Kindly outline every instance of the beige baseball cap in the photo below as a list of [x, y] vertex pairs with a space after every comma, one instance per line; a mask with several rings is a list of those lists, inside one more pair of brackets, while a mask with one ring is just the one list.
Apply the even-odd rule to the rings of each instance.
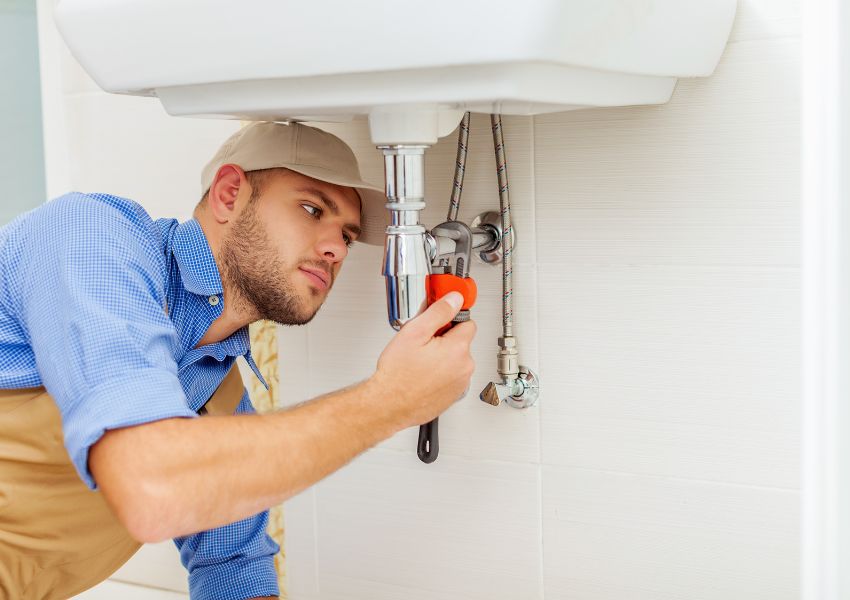
[[353, 188], [358, 192], [361, 200], [361, 234], [357, 241], [383, 247], [386, 228], [389, 220], [384, 189], [362, 180], [355, 154], [341, 139], [323, 130], [297, 123], [254, 122], [243, 127], [226, 140], [203, 170], [201, 177], [202, 194], [208, 191], [219, 168], [226, 164], [236, 164], [246, 171], [283, 167], [320, 181]]

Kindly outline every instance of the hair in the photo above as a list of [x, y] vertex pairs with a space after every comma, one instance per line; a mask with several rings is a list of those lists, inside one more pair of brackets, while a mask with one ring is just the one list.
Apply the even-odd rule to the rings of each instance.
[[[289, 170], [281, 166], [272, 168], [248, 171], [245, 172], [246, 178], [252, 190], [250, 200], [251, 203], [256, 200], [263, 193], [274, 176], [288, 171]], [[209, 189], [207, 189], [196, 207], [201, 208], [205, 206], [208, 199]]]

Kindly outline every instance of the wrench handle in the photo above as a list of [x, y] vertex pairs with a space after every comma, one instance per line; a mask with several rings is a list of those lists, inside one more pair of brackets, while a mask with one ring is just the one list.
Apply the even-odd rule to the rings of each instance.
[[438, 423], [438, 417], [433, 420], [420, 426], [417, 450], [418, 457], [424, 463], [429, 464], [435, 461], [439, 452]]
[[[432, 274], [427, 277], [428, 305], [432, 304], [451, 291], [458, 291], [463, 295], [464, 301], [459, 314], [464, 314], [468, 319], [468, 312], [475, 302], [477, 295], [477, 288], [474, 280], [468, 277], [460, 277], [450, 274]], [[433, 420], [420, 426], [417, 449], [418, 456], [423, 463], [430, 464], [436, 460], [439, 452], [438, 417]], [[452, 322], [439, 329], [436, 335], [442, 335], [456, 323]]]

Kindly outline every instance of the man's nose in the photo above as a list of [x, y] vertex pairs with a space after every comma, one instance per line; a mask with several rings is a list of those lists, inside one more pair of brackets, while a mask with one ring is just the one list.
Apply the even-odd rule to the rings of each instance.
[[338, 229], [336, 232], [332, 232], [322, 237], [318, 244], [318, 253], [326, 260], [332, 263], [342, 262], [348, 254], [348, 247], [341, 232]]

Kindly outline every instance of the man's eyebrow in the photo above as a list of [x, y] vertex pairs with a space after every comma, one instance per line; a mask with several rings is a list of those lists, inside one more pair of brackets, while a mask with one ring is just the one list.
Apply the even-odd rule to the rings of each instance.
[[[315, 196], [327, 207], [334, 216], [340, 216], [340, 211], [336, 202], [320, 189], [310, 187], [297, 189], [298, 192], [305, 193]], [[343, 226], [351, 231], [355, 239], [360, 236], [362, 232], [361, 228], [357, 225], [348, 223]]]

